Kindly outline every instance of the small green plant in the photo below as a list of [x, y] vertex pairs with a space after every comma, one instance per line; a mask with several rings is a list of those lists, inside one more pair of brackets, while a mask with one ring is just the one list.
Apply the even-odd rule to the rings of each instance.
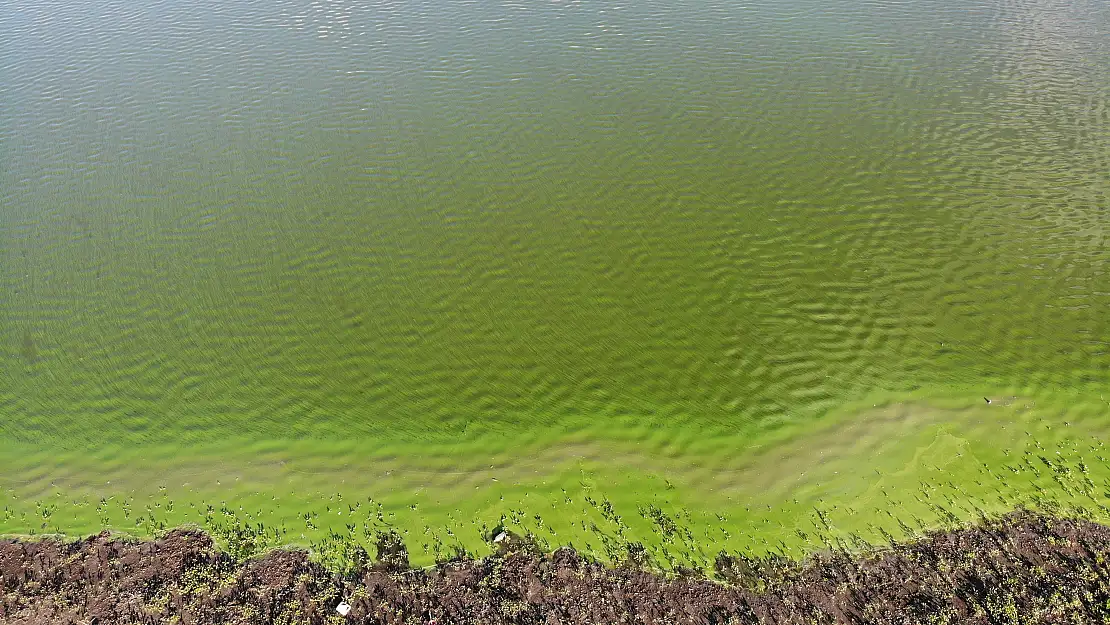
[[401, 535], [392, 529], [378, 531], [376, 538], [376, 561], [388, 571], [399, 571], [409, 568], [409, 557], [407, 548]]
[[369, 564], [369, 557], [364, 547], [349, 533], [343, 534], [332, 530], [323, 539], [312, 544], [311, 549], [314, 559], [329, 570], [345, 578], [353, 578], [366, 569]]

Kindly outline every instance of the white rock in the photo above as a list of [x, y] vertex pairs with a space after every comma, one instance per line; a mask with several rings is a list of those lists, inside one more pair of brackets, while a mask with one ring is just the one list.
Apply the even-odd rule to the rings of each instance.
[[336, 610], [340, 615], [345, 617], [350, 612], [351, 608], [349, 604], [344, 601], [336, 606]]
[[494, 543], [498, 543], [506, 539], [507, 537], [507, 533], [505, 532], [500, 532], [493, 540]]

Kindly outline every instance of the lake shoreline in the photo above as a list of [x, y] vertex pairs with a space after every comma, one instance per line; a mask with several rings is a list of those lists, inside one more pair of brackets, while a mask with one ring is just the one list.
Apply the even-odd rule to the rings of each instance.
[[624, 563], [609, 567], [565, 547], [546, 554], [525, 538], [511, 533], [497, 536], [494, 555], [479, 559], [457, 559], [426, 568], [407, 568], [407, 556], [399, 540], [379, 540], [378, 559], [339, 575], [326, 569], [305, 551], [281, 549], [241, 561], [220, 550], [206, 532], [176, 528], [156, 540], [140, 541], [104, 533], [78, 541], [9, 539], [0, 543], [0, 621], [26, 623], [300, 623], [565, 623], [893, 623], [897, 622], [982, 623], [1101, 622], [1110, 615], [1110, 526], [1021, 509], [962, 528], [931, 532], [921, 538], [855, 552], [833, 549], [796, 561], [775, 556], [757, 559], [721, 552], [711, 570], [684, 569], [664, 576], [631, 549]]

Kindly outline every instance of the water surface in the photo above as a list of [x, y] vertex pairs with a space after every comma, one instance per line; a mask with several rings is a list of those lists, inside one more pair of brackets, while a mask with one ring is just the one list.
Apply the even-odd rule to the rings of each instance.
[[[1110, 363], [1110, 251], [1110, 5], [1080, 0], [711, 2], [290, 0], [14, 2], [0, 1], [0, 291], [0, 436], [10, 448], [92, 455], [108, 467], [115, 447], [172, 461], [231, 440], [278, 450], [292, 462], [305, 446], [354, 458], [394, 445], [444, 445], [498, 439], [504, 463], [514, 462], [513, 450], [574, 435], [590, 443], [645, 441], [671, 461], [700, 470], [709, 462], [692, 441], [799, 427], [875, 394], [967, 400], [1022, 396], [1110, 424], [1103, 392]], [[472, 471], [474, 445], [434, 461], [447, 471]]]

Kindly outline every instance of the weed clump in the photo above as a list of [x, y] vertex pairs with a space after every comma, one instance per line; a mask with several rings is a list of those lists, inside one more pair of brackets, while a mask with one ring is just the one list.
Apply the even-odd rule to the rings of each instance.
[[387, 571], [395, 572], [405, 570], [410, 567], [408, 551], [400, 534], [393, 529], [378, 532], [376, 539], [377, 554], [376, 559], [379, 566]]

